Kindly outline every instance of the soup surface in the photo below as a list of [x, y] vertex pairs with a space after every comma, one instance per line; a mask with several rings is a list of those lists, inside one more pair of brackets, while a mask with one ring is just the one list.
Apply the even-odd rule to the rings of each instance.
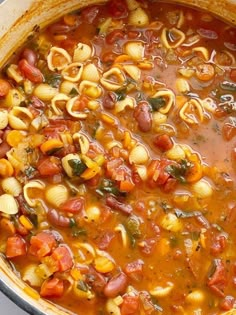
[[0, 78], [0, 250], [13, 265], [19, 277], [25, 281], [27, 291], [31, 287], [38, 292], [33, 294], [50, 300], [77, 314], [151, 315], [156, 314], [192, 314], [196, 315], [235, 314], [236, 302], [236, 174], [236, 29], [217, 20], [207, 13], [175, 5], [165, 4], [158, 1], [112, 0], [108, 4], [89, 7], [67, 15], [42, 31], [35, 27], [35, 32], [2, 70]]

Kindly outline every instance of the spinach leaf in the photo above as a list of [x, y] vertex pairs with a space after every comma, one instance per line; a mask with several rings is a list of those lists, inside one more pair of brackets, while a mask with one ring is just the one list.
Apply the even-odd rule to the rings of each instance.
[[61, 76], [59, 73], [47, 73], [44, 75], [45, 81], [45, 83], [47, 83], [51, 86], [55, 88], [59, 87], [59, 86], [61, 82], [62, 77]]
[[78, 159], [71, 159], [67, 161], [69, 162], [68, 163], [72, 169], [72, 172], [74, 176], [80, 176], [87, 168], [86, 164], [80, 160]]
[[160, 96], [161, 97], [152, 98], [148, 98], [147, 100], [151, 106], [153, 111], [158, 111], [158, 110], [166, 105], [166, 101], [164, 97]]
[[187, 171], [192, 165], [189, 161], [185, 160], [181, 160], [179, 164], [177, 165], [168, 165], [165, 169], [167, 173], [171, 175], [171, 176], [179, 181], [179, 182], [183, 183], [187, 182], [186, 181], [184, 177]]

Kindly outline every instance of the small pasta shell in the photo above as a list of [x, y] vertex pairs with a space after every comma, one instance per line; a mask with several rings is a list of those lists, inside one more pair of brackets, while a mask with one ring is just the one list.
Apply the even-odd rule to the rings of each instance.
[[123, 72], [118, 68], [116, 67], [114, 67], [104, 73], [103, 74], [102, 78], [100, 80], [101, 84], [107, 89], [110, 91], [115, 91], [119, 89], [124, 85], [126, 78]]
[[22, 191], [22, 186], [18, 180], [14, 177], [10, 177], [3, 179], [1, 184], [4, 192], [11, 195], [15, 197], [19, 196], [19, 195]]
[[40, 287], [42, 284], [44, 280], [44, 279], [38, 276], [36, 270], [38, 266], [37, 264], [31, 264], [27, 266], [26, 266], [22, 273], [22, 277], [23, 281], [27, 282], [30, 285], [36, 287]]
[[168, 89], [164, 89], [166, 90], [160, 90], [151, 97], [154, 98], [164, 98], [166, 100], [166, 104], [165, 106], [160, 108], [159, 111], [159, 112], [163, 114], [167, 114], [174, 105], [175, 101], [175, 97], [174, 93], [170, 90]]
[[16, 64], [12, 64], [7, 68], [6, 72], [8, 77], [12, 79], [17, 83], [19, 83], [23, 82], [24, 78], [20, 73], [18, 66]]
[[69, 162], [70, 160], [81, 161], [80, 156], [78, 154], [74, 154], [70, 153], [71, 154], [68, 154], [62, 158], [62, 165], [64, 170], [69, 177], [73, 177], [74, 176], [72, 167], [71, 166]]
[[15, 199], [12, 195], [8, 194], [4, 194], [0, 196], [0, 212], [2, 212], [9, 215], [13, 215], [17, 213], [18, 213], [19, 207]]
[[180, 118], [189, 124], [198, 124], [198, 119], [201, 123], [203, 121], [204, 117], [204, 111], [202, 103], [203, 102], [199, 99], [191, 99], [185, 103], [180, 110], [179, 113]]
[[141, 75], [141, 71], [137, 66], [133, 65], [124, 65], [123, 67], [126, 72], [133, 80], [138, 81], [140, 79]]
[[99, 72], [97, 68], [94, 64], [88, 64], [84, 66], [81, 78], [83, 79], [81, 80], [85, 80], [95, 82], [99, 82], [100, 78], [100, 76]]
[[102, 93], [102, 89], [100, 85], [99, 87], [99, 84], [95, 82], [84, 80], [80, 83], [79, 88], [79, 92], [82, 94], [84, 94], [89, 97], [93, 99], [96, 99], [100, 97]]
[[60, 116], [63, 112], [63, 110], [66, 106], [66, 102], [70, 99], [66, 94], [60, 93], [58, 94], [56, 94], [51, 101], [51, 107], [56, 115]]
[[66, 105], [66, 109], [69, 115], [71, 115], [73, 117], [80, 119], [85, 119], [87, 117], [87, 113], [74, 110], [74, 104], [75, 106], [76, 102], [79, 102], [80, 97], [78, 96], [76, 96], [72, 98], [67, 101]]
[[147, 14], [141, 7], [137, 7], [136, 9], [132, 10], [129, 14], [129, 24], [135, 26], [139, 27], [143, 27], [149, 24], [149, 18]]
[[149, 155], [147, 150], [144, 146], [140, 145], [138, 145], [132, 149], [129, 155], [129, 162], [132, 164], [145, 164], [149, 159]]
[[16, 106], [20, 106], [20, 105], [25, 99], [24, 95], [18, 90], [16, 89], [10, 89], [10, 90], [6, 96], [5, 99], [4, 104], [5, 106], [10, 108]]
[[114, 302], [114, 299], [108, 299], [106, 303], [106, 308], [107, 314], [117, 315], [121, 315], [121, 311], [119, 306]]
[[168, 231], [174, 232], [178, 232], [182, 230], [183, 229], [183, 225], [181, 221], [176, 215], [172, 213], [168, 213], [163, 217], [159, 223], [162, 228]]
[[[32, 207], [38, 206], [37, 205], [37, 200], [36, 200], [31, 197], [32, 193], [32, 191], [37, 189], [42, 190], [46, 189], [45, 188], [45, 183], [39, 180], [34, 180], [29, 182], [23, 187], [23, 192], [24, 198], [29, 206]], [[31, 193], [30, 195], [30, 191], [31, 189]]]
[[90, 243], [84, 243], [76, 242], [71, 245], [78, 250], [78, 252], [75, 256], [76, 263], [77, 262], [85, 264], [91, 264], [96, 256], [96, 252], [92, 245], [88, 244]]
[[75, 62], [70, 64], [63, 69], [61, 73], [64, 79], [68, 81], [74, 82], [78, 82], [80, 80], [83, 70], [83, 64], [78, 62]]
[[211, 185], [206, 181], [202, 179], [192, 185], [192, 189], [194, 193], [194, 195], [198, 198], [208, 198], [213, 194], [213, 190]]
[[99, 208], [100, 207], [95, 206], [91, 206], [87, 208], [86, 211], [85, 221], [90, 223], [97, 222], [100, 220], [101, 212]]
[[137, 9], [139, 6], [140, 8], [140, 3], [139, 3], [135, 0], [126, 0], [127, 6], [130, 11]]
[[18, 130], [28, 130], [30, 124], [33, 118], [33, 116], [29, 109], [28, 108], [15, 106], [15, 107], [12, 108], [8, 115], [9, 124], [11, 127], [12, 128]]
[[33, 94], [41, 100], [46, 102], [47, 101], [51, 101], [51, 99], [57, 94], [57, 90], [58, 89], [54, 88], [48, 84], [44, 83], [40, 83], [42, 84], [37, 85], [33, 92]]
[[69, 196], [68, 189], [63, 185], [54, 185], [56, 186], [52, 186], [46, 189], [45, 196], [46, 200], [52, 205], [56, 207], [58, 207], [66, 201], [68, 200]]
[[166, 152], [166, 157], [171, 160], [179, 161], [185, 159], [186, 155], [184, 150], [180, 145], [176, 144], [171, 148], [171, 149]]
[[125, 247], [125, 249], [128, 245], [128, 237], [127, 232], [125, 228], [122, 224], [118, 224], [115, 228], [115, 230], [114, 228], [115, 232], [119, 232], [120, 233], [123, 247]]
[[145, 165], [136, 165], [136, 170], [138, 174], [143, 181], [147, 180], [148, 175], [147, 173], [147, 169]]
[[74, 51], [73, 58], [73, 62], [83, 62], [87, 60], [91, 57], [93, 52], [92, 48], [88, 45], [83, 43], [78, 43], [78, 44]]
[[50, 50], [48, 57], [47, 55], [47, 60], [48, 68], [52, 71], [58, 71], [62, 70], [66, 67], [72, 62], [71, 57], [65, 49], [57, 47], [52, 47]]
[[6, 110], [1, 110], [0, 113], [0, 130], [5, 129], [8, 124], [8, 111]]
[[[185, 40], [186, 37], [184, 33], [178, 29], [176, 28], [166, 29], [168, 28], [163, 28], [161, 36], [161, 40], [163, 45], [167, 48], [169, 49], [172, 48], [176, 48], [182, 44]], [[168, 34], [174, 34], [173, 36], [177, 39], [173, 42], [171, 41], [169, 37], [170, 35]]]
[[116, 102], [115, 107], [115, 112], [118, 113], [122, 112], [123, 111], [128, 107], [132, 109], [135, 107], [135, 100], [132, 98], [127, 96], [124, 100], [118, 101]]
[[190, 87], [188, 81], [182, 78], [177, 78], [176, 83], [176, 87], [178, 92], [184, 94], [185, 94], [190, 91]]
[[174, 288], [174, 284], [172, 282], [168, 282], [166, 287], [164, 287], [158, 286], [153, 289], [149, 291], [152, 296], [159, 298], [165, 297], [169, 295], [173, 289]]
[[139, 60], [143, 59], [144, 55], [144, 44], [140, 41], [132, 41], [134, 42], [129, 42], [125, 45], [124, 49], [126, 54], [130, 56], [131, 58], [135, 60]]
[[79, 94], [78, 88], [77, 84], [74, 83], [70, 81], [64, 80], [61, 84], [59, 89], [60, 93], [65, 94], [69, 96], [74, 96], [78, 94]]
[[90, 143], [88, 137], [84, 134], [82, 132], [78, 132], [73, 135], [73, 140], [78, 141], [80, 146], [80, 150], [82, 154], [87, 154], [87, 151], [88, 153], [90, 147]]
[[198, 289], [197, 289], [195, 290], [194, 290], [186, 296], [186, 297], [185, 301], [190, 304], [193, 305], [198, 305], [204, 302], [205, 298], [206, 298], [202, 290]]

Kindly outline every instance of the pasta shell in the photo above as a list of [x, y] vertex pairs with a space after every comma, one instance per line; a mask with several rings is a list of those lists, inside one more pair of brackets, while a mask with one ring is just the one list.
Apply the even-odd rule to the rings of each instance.
[[[163, 45], [167, 48], [176, 48], [182, 44], [185, 40], [186, 36], [185, 35], [183, 32], [176, 28], [166, 29], [168, 28], [163, 28], [161, 36], [161, 40]], [[170, 40], [169, 36], [176, 38], [176, 39], [174, 42]], [[170, 34], [172, 35], [169, 35]]]
[[73, 177], [74, 175], [73, 170], [69, 162], [70, 160], [75, 161], [76, 161], [80, 162], [81, 160], [79, 155], [77, 154], [71, 154], [73, 153], [69, 154], [62, 158], [62, 165], [64, 170], [69, 177]]
[[10, 90], [6, 96], [5, 99], [4, 104], [5, 106], [10, 108], [16, 106], [20, 106], [20, 105], [25, 99], [24, 95], [18, 90], [16, 89], [10, 89]]
[[47, 60], [48, 68], [52, 71], [58, 71], [62, 70], [66, 67], [72, 62], [71, 57], [65, 49], [57, 47], [52, 47], [50, 50], [48, 57], [47, 55]]
[[77, 84], [74, 83], [70, 81], [65, 80], [61, 83], [60, 88], [60, 93], [65, 94], [69, 96], [74, 96], [78, 94], [79, 94], [78, 88]]
[[123, 247], [125, 247], [125, 249], [128, 245], [128, 237], [127, 232], [125, 228], [122, 224], [119, 224], [115, 227], [114, 231], [115, 229], [115, 231], [120, 233]]
[[83, 62], [87, 60], [91, 57], [93, 52], [92, 48], [88, 45], [83, 43], [78, 43], [77, 48], [75, 48], [73, 56], [73, 62]]
[[61, 73], [64, 79], [73, 82], [78, 82], [80, 80], [83, 70], [83, 64], [78, 62], [74, 62], [64, 68]]
[[172, 213], [169, 213], [165, 215], [159, 223], [162, 228], [168, 231], [174, 232], [178, 232], [182, 230], [183, 226], [183, 225], [181, 221], [176, 215]]
[[[23, 189], [23, 194], [25, 199], [27, 203], [30, 207], [34, 207], [37, 206], [37, 199], [32, 199], [33, 191], [37, 189], [42, 190], [46, 189], [45, 188], [45, 183], [39, 180], [33, 180], [35, 181], [31, 181], [26, 184]], [[31, 190], [31, 195], [30, 193]]]
[[1, 110], [0, 113], [0, 130], [5, 129], [8, 124], [8, 111], [6, 110]]
[[166, 287], [164, 287], [158, 286], [153, 289], [149, 291], [152, 296], [159, 298], [165, 297], [169, 295], [173, 289], [174, 288], [174, 284], [172, 282], [168, 282]]
[[44, 280], [44, 279], [38, 276], [36, 272], [36, 270], [38, 266], [37, 264], [29, 264], [31, 265], [27, 265], [25, 269], [23, 270], [22, 277], [23, 281], [27, 282], [30, 285], [36, 287], [40, 287], [42, 284]]
[[17, 213], [18, 213], [19, 206], [18, 205], [15, 199], [12, 195], [8, 194], [4, 194], [0, 196], [0, 212], [2, 212], [9, 215], [13, 215]]
[[56, 115], [60, 116], [63, 112], [63, 110], [66, 106], [66, 102], [70, 99], [66, 94], [60, 93], [56, 95], [55, 95], [51, 101], [51, 107]]
[[193, 305], [195, 305], [199, 306], [199, 304], [200, 304], [204, 301], [206, 297], [203, 291], [199, 289], [196, 289], [194, 290], [187, 295], [185, 301], [190, 304]]
[[143, 59], [144, 55], [144, 44], [140, 41], [135, 41], [133, 42], [129, 42], [126, 44], [124, 49], [126, 54], [130, 56], [131, 58], [135, 60], [139, 60]]
[[137, 8], [130, 12], [129, 15], [129, 24], [134, 26], [143, 27], [149, 24], [149, 18], [147, 14], [141, 7], [137, 7]]
[[99, 208], [100, 207], [95, 206], [91, 206], [86, 209], [86, 214], [85, 221], [90, 223], [97, 222], [100, 220], [101, 212]]
[[166, 152], [166, 155], [168, 159], [179, 161], [185, 159], [186, 155], [184, 150], [183, 149], [179, 144], [175, 144], [171, 149]]
[[206, 181], [202, 179], [192, 185], [192, 188], [194, 193], [197, 198], [206, 198], [210, 197], [213, 193], [213, 189], [211, 185]]
[[78, 96], [74, 97], [73, 98], [68, 100], [66, 104], [66, 109], [68, 113], [69, 114], [73, 117], [80, 119], [84, 119], [88, 116], [87, 115], [85, 112], [81, 112], [74, 110], [74, 104], [76, 104], [76, 102], [79, 102], [80, 97]]
[[19, 83], [23, 82], [24, 78], [20, 73], [18, 66], [16, 64], [12, 64], [7, 68], [6, 72], [8, 77], [12, 79], [17, 83]]
[[96, 252], [92, 245], [91, 245], [88, 243], [75, 242], [71, 245], [73, 245], [73, 247], [77, 249], [77, 253], [76, 258], [75, 258], [77, 262], [85, 264], [89, 264], [93, 262], [93, 261], [96, 256]]
[[19, 196], [19, 195], [22, 191], [22, 186], [18, 180], [14, 177], [10, 177], [3, 179], [1, 184], [4, 192], [11, 195], [15, 197]]
[[8, 115], [9, 124], [11, 127], [11, 128], [19, 130], [28, 130], [30, 124], [33, 118], [33, 116], [29, 109], [22, 107], [21, 107], [16, 106], [12, 108]]
[[141, 75], [141, 71], [137, 66], [133, 65], [124, 65], [123, 67], [124, 69], [127, 73], [133, 80], [138, 81], [140, 79]]
[[97, 68], [94, 64], [86, 64], [88, 65], [84, 66], [81, 79], [84, 80], [95, 82], [99, 82], [100, 78], [100, 76], [99, 72]]
[[149, 159], [148, 151], [147, 151], [145, 147], [141, 145], [138, 145], [132, 149], [129, 156], [129, 162], [132, 164], [145, 164]]
[[48, 84], [44, 83], [40, 83], [42, 84], [36, 85], [38, 86], [34, 89], [33, 94], [41, 100], [46, 102], [51, 100], [57, 93], [57, 89], [55, 88], [54, 88]]
[[90, 146], [90, 144], [89, 140], [87, 136], [80, 132], [73, 134], [73, 140], [77, 140], [78, 141], [80, 146], [80, 150], [82, 154], [86, 154], [89, 150]]
[[168, 89], [164, 89], [166, 90], [160, 90], [151, 97], [154, 98], [164, 98], [166, 102], [165, 106], [160, 108], [159, 111], [159, 112], [163, 114], [167, 114], [173, 106], [175, 102], [175, 97], [174, 93], [170, 90]]
[[91, 81], [87, 81], [85, 80], [81, 82], [79, 86], [79, 92], [82, 94], [84, 94], [91, 98], [96, 99], [100, 97], [102, 93], [102, 88], [98, 85], [99, 84]]
[[127, 107], [131, 108], [131, 109], [135, 107], [135, 101], [134, 99], [130, 97], [126, 97], [125, 99], [120, 101], [116, 102], [115, 107], [115, 112], [118, 113], [123, 111]]
[[188, 81], [182, 78], [177, 78], [176, 83], [176, 87], [178, 92], [181, 93], [185, 94], [186, 93], [190, 91], [190, 87]]
[[52, 205], [55, 207], [58, 207], [66, 201], [68, 200], [69, 196], [68, 189], [63, 185], [54, 185], [56, 186], [52, 186], [46, 189], [45, 196], [46, 200]]
[[139, 6], [140, 8], [140, 4], [135, 0], [126, 0], [127, 6], [130, 11], [137, 9]]
[[124, 74], [119, 68], [115, 67], [111, 68], [111, 69], [104, 73], [103, 74], [102, 78], [100, 80], [101, 84], [107, 89], [111, 91], [115, 91], [119, 89], [124, 85], [126, 78]]
[[199, 99], [191, 99], [185, 103], [180, 110], [179, 113], [180, 118], [189, 124], [198, 124], [198, 121], [202, 122], [204, 118], [204, 109], [202, 103], [203, 102]]

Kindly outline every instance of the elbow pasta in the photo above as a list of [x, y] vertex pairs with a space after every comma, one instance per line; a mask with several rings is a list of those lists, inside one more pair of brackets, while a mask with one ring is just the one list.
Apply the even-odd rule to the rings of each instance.
[[135, 315], [176, 314], [213, 315], [217, 314], [234, 315], [236, 302], [235, 269], [236, 254], [235, 211], [236, 152], [236, 60], [235, 47], [236, 29], [206, 12], [196, 11], [192, 8], [160, 1], [136, 0], [109, 0], [67, 14], [36, 32], [14, 54], [0, 72], [0, 251], [26, 285], [27, 292], [33, 292], [34, 296], [44, 298], [73, 314]]

